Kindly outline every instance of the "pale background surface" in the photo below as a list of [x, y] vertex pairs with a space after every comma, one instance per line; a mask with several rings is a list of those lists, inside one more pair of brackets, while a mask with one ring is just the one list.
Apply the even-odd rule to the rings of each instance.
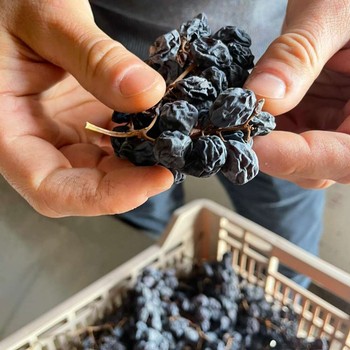
[[[0, 177], [0, 191], [2, 199], [0, 209], [0, 340], [77, 292], [151, 244], [151, 239], [111, 217], [84, 218], [78, 217], [59, 219], [49, 219], [38, 214]], [[348, 227], [350, 223], [350, 187], [337, 185], [327, 190], [327, 209], [325, 215], [325, 231], [321, 244], [321, 258], [345, 270], [350, 272], [350, 235]], [[197, 198], [209, 198], [225, 206], [231, 208], [228, 198], [216, 179], [197, 179], [189, 178], [185, 184], [187, 202]]]

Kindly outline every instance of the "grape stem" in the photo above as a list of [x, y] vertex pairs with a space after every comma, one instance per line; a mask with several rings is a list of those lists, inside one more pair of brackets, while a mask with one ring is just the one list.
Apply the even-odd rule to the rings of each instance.
[[227, 341], [225, 348], [225, 350], [227, 350], [231, 349], [234, 342], [234, 338], [231, 336], [230, 336]]
[[245, 123], [239, 126], [226, 128], [222, 128], [222, 130], [218, 129], [217, 132], [218, 132], [220, 137], [225, 141], [222, 136], [222, 131], [228, 131], [243, 130], [243, 132], [246, 132], [245, 139], [246, 143], [250, 140], [252, 127], [249, 123], [254, 117], [261, 113], [263, 105], [264, 105], [265, 101], [265, 99], [261, 99], [259, 100], [258, 100], [254, 109], [251, 115]]
[[[190, 135], [192, 139], [197, 138], [204, 135], [210, 135], [215, 134], [219, 136], [224, 142], [226, 142], [222, 134], [224, 132], [230, 132], [240, 130], [245, 132], [245, 140], [247, 143], [250, 139], [251, 131], [252, 127], [249, 123], [251, 119], [258, 115], [262, 110], [263, 105], [265, 101], [264, 99], [258, 100], [254, 109], [251, 115], [245, 123], [240, 125], [229, 127], [217, 128], [212, 125], [210, 125], [203, 129], [197, 129]], [[112, 137], [121, 137], [125, 138], [132, 137], [136, 137], [155, 142], [155, 139], [148, 136], [147, 133], [155, 124], [158, 118], [159, 114], [157, 112], [148, 126], [142, 129], [137, 130], [133, 129], [129, 131], [125, 132], [120, 132], [108, 130], [97, 126], [91, 123], [86, 122], [85, 128], [89, 130], [103, 134]]]
[[165, 95], [174, 87], [177, 82], [185, 78], [197, 65], [194, 63], [193, 63], [187, 67], [173, 82], [168, 85]]
[[[184, 316], [189, 323], [189, 325], [196, 329], [200, 337], [201, 343], [204, 340], [208, 340], [208, 338], [205, 333], [204, 333], [200, 327], [200, 326], [193, 322], [189, 319], [185, 317]], [[169, 319], [171, 320], [175, 320], [181, 318], [178, 316], [170, 316]]]
[[225, 143], [226, 141], [221, 133], [225, 132], [229, 132], [236, 131], [240, 130], [246, 133], [245, 137], [245, 141], [248, 142], [250, 139], [251, 132], [252, 126], [249, 124], [252, 119], [256, 116], [261, 113], [265, 100], [263, 99], [259, 99], [261, 100], [258, 100], [252, 113], [246, 122], [240, 125], [233, 126], [229, 127], [218, 128], [212, 125], [207, 126], [207, 127], [202, 130], [197, 131], [197, 129], [192, 135], [191, 133], [191, 138], [194, 138], [199, 137], [205, 135], [217, 134]]
[[156, 121], [157, 117], [158, 116], [155, 116], [150, 124], [145, 128], [138, 130], [133, 130], [125, 132], [120, 132], [114, 131], [99, 127], [91, 123], [87, 122], [86, 123], [85, 128], [89, 130], [103, 134], [112, 137], [124, 137], [122, 138], [135, 137], [142, 138], [150, 141], [154, 143], [155, 139], [148, 136], [147, 133], [154, 125]]
[[[138, 130], [133, 129], [129, 131], [125, 132], [120, 132], [114, 131], [99, 127], [89, 122], [86, 122], [85, 128], [89, 130], [103, 134], [112, 137], [121, 137], [125, 138], [132, 137], [136, 137], [148, 140], [154, 143], [155, 139], [148, 136], [147, 133], [155, 124], [159, 115], [160, 114], [156, 113], [151, 123], [146, 127], [142, 129]], [[172, 83], [168, 85], [165, 95], [170, 92], [177, 82], [185, 77], [196, 67], [196, 63], [192, 63], [192, 64], [188, 66], [186, 70], [181, 73]], [[158, 104], [152, 108], [157, 109]]]
[[100, 332], [106, 330], [112, 330], [115, 325], [110, 323], [107, 323], [105, 324], [93, 326], [88, 326], [77, 330], [72, 333], [71, 336], [74, 337], [79, 336], [85, 333], [88, 333], [89, 335], [93, 335], [93, 333]]

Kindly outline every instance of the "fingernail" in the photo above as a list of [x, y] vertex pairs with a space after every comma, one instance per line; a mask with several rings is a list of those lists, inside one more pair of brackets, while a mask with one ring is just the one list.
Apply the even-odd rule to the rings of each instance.
[[250, 78], [248, 80], [245, 86], [246, 89], [252, 90], [259, 96], [268, 98], [273, 99], [280, 99], [284, 98], [286, 91], [286, 86], [283, 80], [271, 74], [263, 72], [265, 73], [256, 73]]
[[156, 80], [158, 80], [158, 76], [156, 72], [146, 67], [138, 66], [133, 67], [129, 68], [119, 82], [119, 89], [121, 93], [124, 97], [131, 97], [139, 94], [148, 90], [155, 84]]

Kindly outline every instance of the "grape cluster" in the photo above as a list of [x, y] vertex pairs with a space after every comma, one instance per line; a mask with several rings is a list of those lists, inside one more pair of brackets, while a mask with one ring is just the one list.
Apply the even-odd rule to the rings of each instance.
[[221, 261], [207, 262], [194, 265], [190, 273], [180, 275], [173, 269], [168, 268], [163, 270], [150, 267], [144, 269], [138, 278], [135, 285], [124, 297], [122, 305], [99, 325], [93, 327], [72, 343], [71, 349], [88, 350], [224, 350], [328, 350], [329, 345], [326, 339], [321, 338], [311, 341], [296, 337], [298, 320], [296, 314], [291, 307], [267, 301], [263, 289], [259, 286], [248, 283], [237, 276], [232, 267], [232, 256], [227, 252]]
[[174, 174], [176, 183], [183, 181], [186, 175], [201, 177], [208, 177], [221, 171], [234, 184], [244, 184], [257, 175], [259, 169], [257, 156], [252, 149], [252, 137], [260, 135], [265, 135], [275, 128], [275, 121], [272, 115], [262, 110], [263, 100], [258, 100], [253, 92], [242, 88], [253, 65], [254, 57], [250, 49], [251, 40], [247, 33], [234, 26], [225, 26], [212, 35], [206, 15], [200, 14], [182, 25], [177, 29], [158, 37], [149, 49], [149, 57], [146, 62], [163, 76], [167, 84], [167, 90], [161, 101], [155, 106], [143, 112], [127, 114], [115, 111], [112, 116], [112, 121], [118, 124], [109, 135], [116, 155], [121, 158], [129, 160], [137, 165], [161, 165], [171, 170]]

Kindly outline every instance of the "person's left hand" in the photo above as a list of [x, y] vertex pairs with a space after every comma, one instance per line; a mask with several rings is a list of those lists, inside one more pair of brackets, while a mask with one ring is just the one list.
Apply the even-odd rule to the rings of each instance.
[[276, 115], [277, 129], [270, 134], [255, 139], [254, 148], [258, 155], [261, 171], [270, 175], [286, 179], [308, 188], [325, 188], [336, 182], [345, 184], [350, 183], [350, 41], [350, 28], [349, 13], [350, 1], [341, 2], [342, 6], [329, 2], [290, 0], [283, 33], [269, 48], [256, 67], [246, 85], [253, 90], [261, 97], [266, 97], [266, 109]]
[[291, 111], [276, 117], [278, 131], [274, 132], [269, 135], [256, 139], [255, 145], [259, 158], [261, 170], [272, 175], [284, 178], [308, 188], [326, 188], [335, 182], [342, 183], [350, 183], [350, 52], [350, 48], [345, 49], [332, 59], [312, 86], [300, 103]]

